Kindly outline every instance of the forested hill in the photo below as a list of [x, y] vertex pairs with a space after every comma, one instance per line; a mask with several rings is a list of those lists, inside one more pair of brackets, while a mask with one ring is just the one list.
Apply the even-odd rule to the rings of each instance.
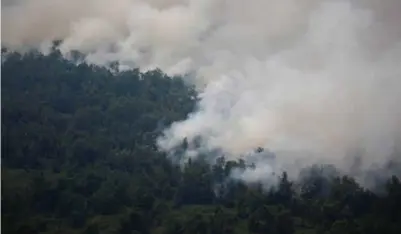
[[277, 189], [264, 193], [259, 185], [248, 186], [227, 179], [232, 168], [244, 166], [242, 162], [225, 161], [222, 157], [213, 167], [201, 160], [190, 161], [182, 170], [156, 149], [155, 138], [172, 122], [184, 118], [194, 107], [195, 92], [178, 78], [169, 78], [159, 71], [152, 71], [143, 74], [136, 70], [113, 74], [106, 69], [85, 64], [75, 65], [63, 59], [56, 51], [47, 56], [31, 53], [24, 56], [10, 52], [2, 62], [2, 148], [2, 233], [32, 234], [37, 233], [73, 233], [200, 234], [245, 234], [249, 233], [286, 234], [298, 233], [313, 234], [391, 234], [401, 234], [401, 184], [397, 177], [388, 178], [386, 194], [379, 196], [360, 187], [352, 178], [344, 177], [327, 178], [322, 176], [317, 166], [299, 187], [289, 181], [284, 172]]

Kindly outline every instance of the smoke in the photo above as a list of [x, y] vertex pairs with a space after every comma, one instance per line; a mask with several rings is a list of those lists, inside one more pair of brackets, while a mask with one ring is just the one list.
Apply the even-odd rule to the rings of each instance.
[[[105, 65], [117, 60], [121, 69], [139, 67], [143, 70], [159, 68], [171, 75], [195, 73], [194, 82], [199, 92], [199, 102], [196, 111], [188, 116], [186, 120], [172, 124], [158, 140], [159, 148], [167, 152], [173, 152], [186, 139], [190, 145], [183, 160], [205, 152], [220, 152], [230, 159], [247, 158], [256, 147], [264, 147], [276, 153], [275, 161], [260, 159], [255, 161], [255, 169], [233, 176], [246, 181], [267, 180], [272, 171], [285, 170], [295, 176], [302, 168], [315, 163], [333, 163], [345, 173], [354, 174], [363, 180], [367, 171], [373, 166], [384, 167], [391, 160], [398, 160], [400, 155], [394, 153], [401, 142], [401, 26], [401, 0], [255, 0], [251, 1], [233, 0], [116, 0], [112, 2], [104, 0], [15, 0], [2, 2], [2, 44], [12, 49], [40, 48], [45, 53], [54, 39], [63, 40], [59, 48], [67, 58], [74, 49], [86, 53], [86, 62]], [[356, 156], [359, 160], [357, 164], [349, 162]]]

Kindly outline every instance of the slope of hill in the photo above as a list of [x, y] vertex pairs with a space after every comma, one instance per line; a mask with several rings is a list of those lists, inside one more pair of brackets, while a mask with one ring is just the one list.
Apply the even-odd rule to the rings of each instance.
[[387, 183], [387, 194], [380, 196], [361, 188], [352, 178], [344, 177], [327, 178], [321, 175], [318, 167], [300, 185], [289, 181], [285, 173], [281, 176], [279, 184], [269, 192], [264, 192], [259, 185], [246, 185], [229, 179], [230, 170], [244, 167], [244, 162], [225, 161], [222, 157], [212, 166], [200, 159], [191, 161], [182, 168], [172, 164], [165, 154], [158, 152], [155, 141], [165, 126], [177, 120], [183, 119], [194, 107], [194, 90], [187, 86], [178, 78], [168, 78], [160, 70], [144, 73], [134, 70], [114, 74], [103, 68], [84, 64], [75, 65], [65, 60], [55, 51], [47, 57], [33, 52], [23, 56], [16, 53], [8, 54], [2, 64], [2, 229], [3, 233], [103, 233], [180, 234], [267, 233], [272, 234], [311, 233], [354, 233], [392, 233], [397, 234], [401, 232], [401, 184], [398, 178], [392, 176]]

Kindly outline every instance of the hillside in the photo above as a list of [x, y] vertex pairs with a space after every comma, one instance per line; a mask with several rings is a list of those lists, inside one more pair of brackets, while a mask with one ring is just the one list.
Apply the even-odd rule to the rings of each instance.
[[172, 163], [166, 155], [157, 150], [155, 140], [170, 123], [182, 119], [195, 108], [195, 91], [184, 84], [180, 78], [169, 78], [159, 70], [141, 73], [137, 70], [113, 73], [103, 68], [85, 64], [76, 65], [62, 58], [58, 51], [46, 56], [33, 52], [23, 56], [17, 53], [10, 53], [2, 63], [2, 229], [3, 233], [73, 233], [95, 234], [100, 233], [172, 234], [234, 234], [258, 233], [281, 234], [303, 233], [362, 234], [367, 233], [396, 234], [401, 233], [401, 183], [396, 176], [388, 179], [385, 194], [375, 194], [363, 188], [350, 177], [325, 178], [321, 174], [320, 167], [316, 167], [302, 185], [289, 181], [285, 173], [281, 176], [279, 185], [269, 192], [263, 191], [260, 185], [247, 185], [229, 179], [230, 170], [244, 167], [244, 161], [232, 162], [221, 158], [212, 166], [201, 159], [191, 161], [182, 168]]

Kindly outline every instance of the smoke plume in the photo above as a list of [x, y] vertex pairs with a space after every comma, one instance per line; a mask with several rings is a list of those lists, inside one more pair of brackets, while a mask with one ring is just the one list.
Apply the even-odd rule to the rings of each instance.
[[295, 176], [302, 167], [317, 163], [332, 163], [346, 173], [362, 176], [373, 166], [384, 167], [391, 160], [398, 160], [400, 155], [394, 153], [401, 142], [401, 1], [397, 0], [210, 0], [86, 0], [2, 0], [2, 45], [12, 49], [40, 48], [45, 53], [53, 40], [63, 40], [59, 48], [67, 58], [74, 49], [86, 53], [86, 62], [105, 65], [117, 60], [121, 69], [138, 67], [144, 70], [159, 68], [171, 75], [194, 74], [193, 81], [199, 92], [199, 101], [196, 111], [190, 114], [186, 120], [174, 123], [158, 141], [160, 148], [167, 152], [172, 152], [186, 139], [189, 144], [183, 159], [194, 157], [203, 152], [220, 152], [230, 159], [250, 156], [255, 148], [262, 147], [275, 152], [274, 160], [256, 159], [255, 169], [234, 177], [247, 181], [265, 180], [272, 171], [284, 169]]

